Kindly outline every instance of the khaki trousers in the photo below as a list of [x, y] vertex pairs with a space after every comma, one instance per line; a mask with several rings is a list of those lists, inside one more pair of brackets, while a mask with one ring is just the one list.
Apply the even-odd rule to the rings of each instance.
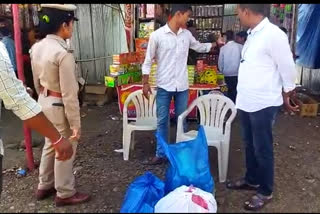
[[[57, 190], [57, 196], [61, 198], [67, 198], [71, 197], [76, 193], [75, 186], [75, 178], [73, 172], [73, 162], [75, 158], [76, 151], [78, 142], [72, 142], [74, 152], [72, 158], [66, 161], [60, 161], [55, 158], [56, 154], [54, 149], [51, 144], [51, 141], [47, 138], [45, 138], [45, 144], [42, 153], [41, 161], [39, 171], [39, 182], [38, 189], [45, 190], [49, 189], [53, 187]], [[70, 128], [69, 124], [65, 116], [64, 107], [62, 106], [52, 106], [53, 103], [62, 103], [62, 99], [57, 97], [47, 96], [47, 97], [42, 94], [39, 95], [38, 103], [42, 106], [42, 110], [45, 115], [52, 123], [59, 132], [63, 136], [67, 138], [71, 136], [72, 132]]]

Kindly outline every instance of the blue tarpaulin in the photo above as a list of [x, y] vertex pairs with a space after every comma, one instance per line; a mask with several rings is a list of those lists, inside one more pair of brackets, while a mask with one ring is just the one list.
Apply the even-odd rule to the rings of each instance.
[[307, 68], [314, 69], [320, 69], [320, 4], [299, 4], [298, 9], [298, 23], [297, 27], [296, 50], [296, 55], [300, 57], [296, 60], [297, 64]]

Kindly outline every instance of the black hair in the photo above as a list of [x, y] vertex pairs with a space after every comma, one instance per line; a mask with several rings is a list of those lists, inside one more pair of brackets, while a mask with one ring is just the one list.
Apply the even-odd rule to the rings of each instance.
[[175, 12], [181, 11], [179, 12], [184, 13], [190, 10], [191, 12], [192, 10], [192, 8], [190, 4], [172, 4], [171, 12], [171, 16], [173, 16], [177, 13]]
[[9, 25], [10, 25], [8, 21], [6, 20], [8, 19], [0, 18], [0, 22], [4, 24], [4, 26], [1, 26], [0, 29], [0, 33], [4, 36], [9, 36], [12, 32], [12, 31]]
[[241, 31], [237, 33], [236, 36], [246, 39], [248, 35], [246, 31]]
[[10, 34], [10, 30], [6, 27], [0, 27], [0, 33], [4, 36], [9, 36]]
[[288, 32], [288, 30], [284, 27], [279, 27], [286, 35]]
[[189, 20], [187, 23], [187, 27], [190, 28], [190, 27], [194, 27], [194, 21], [193, 20]]
[[231, 30], [229, 30], [225, 32], [226, 37], [228, 41], [234, 40], [234, 32]]
[[43, 37], [49, 34], [54, 34], [58, 32], [60, 28], [63, 23], [69, 24], [74, 18], [74, 13], [71, 11], [65, 11], [53, 8], [42, 8], [42, 9], [39, 14], [39, 29], [41, 37]]
[[266, 4], [239, 4], [239, 7], [242, 9], [247, 9], [256, 14], [262, 15], [265, 16], [266, 14], [265, 15], [266, 10], [266, 6], [267, 7], [269, 6]]

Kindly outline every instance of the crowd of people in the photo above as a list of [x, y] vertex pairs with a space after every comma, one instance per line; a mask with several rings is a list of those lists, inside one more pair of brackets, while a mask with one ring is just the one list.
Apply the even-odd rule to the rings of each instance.
[[[15, 72], [16, 68], [12, 53], [12, 40], [0, 41], [0, 97], [4, 103], [6, 108], [12, 110], [29, 127], [37, 131], [46, 137], [45, 143], [42, 154], [39, 172], [39, 183], [36, 193], [36, 198], [41, 201], [54, 193], [56, 206], [72, 205], [90, 200], [89, 194], [79, 193], [75, 187], [75, 180], [72, 169], [78, 143], [81, 134], [80, 111], [78, 96], [78, 87], [75, 71], [75, 60], [65, 41], [71, 37], [73, 32], [73, 23], [78, 20], [74, 15], [76, 5], [64, 4], [43, 4], [39, 17], [40, 23], [39, 30], [44, 37], [32, 46], [30, 54], [35, 89], [39, 97], [37, 102], [30, 97], [21, 81], [17, 79]], [[294, 95], [296, 71], [294, 61], [286, 34], [277, 26], [271, 23], [264, 14], [264, 4], [239, 4], [237, 8], [238, 16], [242, 25], [248, 28], [248, 32], [240, 32], [235, 35], [233, 31], [228, 31], [224, 34], [227, 42], [220, 50], [219, 63], [219, 70], [225, 75], [225, 79], [229, 89], [228, 95], [235, 104], [240, 116], [246, 159], [246, 173], [244, 177], [232, 182], [227, 183], [227, 188], [238, 190], [255, 190], [255, 194], [244, 203], [245, 210], [259, 210], [272, 199], [274, 174], [273, 140], [272, 130], [278, 110], [283, 103], [289, 111], [297, 111], [299, 107], [290, 105], [290, 100]], [[176, 118], [187, 109], [188, 93], [189, 89], [187, 67], [189, 49], [202, 53], [207, 53], [225, 43], [221, 37], [212, 43], [201, 43], [195, 39], [194, 34], [185, 28], [192, 13], [192, 7], [187, 4], [172, 4], [171, 19], [163, 26], [151, 34], [149, 41], [145, 60], [142, 67], [143, 79], [143, 94], [147, 99], [152, 92], [148, 81], [152, 63], [157, 61], [157, 93], [156, 98], [157, 120], [157, 131], [168, 143], [169, 115], [170, 102], [174, 98]], [[144, 164], [154, 165], [163, 163], [167, 160], [161, 147], [157, 146], [155, 156], [146, 160]]]

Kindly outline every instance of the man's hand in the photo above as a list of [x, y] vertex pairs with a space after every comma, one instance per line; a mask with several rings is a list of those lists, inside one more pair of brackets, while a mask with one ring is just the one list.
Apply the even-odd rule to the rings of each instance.
[[78, 141], [80, 139], [81, 133], [80, 129], [75, 129], [71, 130], [74, 132], [72, 134], [69, 138], [70, 141], [74, 140]]
[[219, 37], [216, 42], [218, 46], [219, 45], [224, 45], [225, 43], [224, 38], [223, 37]]
[[147, 99], [149, 100], [149, 93], [152, 94], [151, 88], [149, 84], [150, 83], [144, 83], [143, 86], [143, 94], [146, 98]]
[[57, 153], [57, 155], [56, 159], [61, 160], [59, 161], [64, 161], [68, 160], [72, 157], [73, 153], [73, 149], [71, 144], [67, 139], [63, 138], [62, 141], [55, 145], [53, 145], [54, 148]]
[[25, 86], [27, 92], [32, 98], [34, 93], [33, 91], [30, 87]]
[[295, 112], [299, 111], [299, 106], [294, 102], [296, 94], [295, 90], [291, 91], [287, 93], [283, 92], [282, 94], [283, 96], [284, 106], [287, 111], [291, 113], [291, 112]]

